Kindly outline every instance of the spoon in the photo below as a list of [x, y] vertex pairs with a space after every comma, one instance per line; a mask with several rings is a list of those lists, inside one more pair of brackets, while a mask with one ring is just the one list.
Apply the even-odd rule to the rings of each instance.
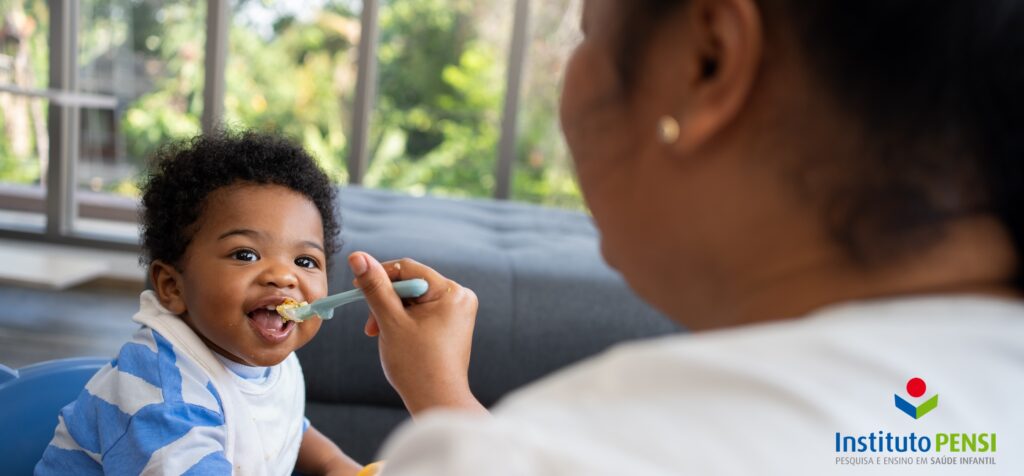
[[[365, 295], [361, 289], [354, 289], [315, 300], [312, 304], [298, 303], [290, 300], [280, 305], [276, 309], [283, 319], [301, 322], [316, 316], [324, 320], [332, 319], [334, 308], [350, 303], [365, 299]], [[414, 298], [422, 296], [428, 289], [428, 283], [423, 278], [392, 282], [393, 287], [398, 295], [403, 298]]]

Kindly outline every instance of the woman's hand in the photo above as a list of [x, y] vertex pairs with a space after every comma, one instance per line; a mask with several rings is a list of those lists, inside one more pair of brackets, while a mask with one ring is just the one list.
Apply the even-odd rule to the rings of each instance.
[[[457, 408], [482, 412], [486, 411], [470, 392], [468, 381], [468, 373], [473, 331], [478, 302], [474, 293], [428, 267], [408, 258], [382, 264], [366, 253], [357, 252], [348, 256], [349, 264], [356, 278], [355, 285], [363, 290], [371, 312], [365, 328], [367, 335], [378, 336], [381, 361], [387, 379], [400, 395], [409, 411], [415, 416], [424, 410], [435, 407]], [[422, 278], [428, 282], [429, 289], [423, 296], [403, 302], [390, 285], [392, 281]]]

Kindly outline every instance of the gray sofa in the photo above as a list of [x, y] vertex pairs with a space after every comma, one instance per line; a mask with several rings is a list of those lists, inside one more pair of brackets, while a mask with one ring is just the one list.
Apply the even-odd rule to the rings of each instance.
[[[480, 300], [470, 372], [472, 390], [485, 405], [492, 405], [508, 392], [571, 363], [598, 352], [619, 341], [678, 331], [677, 327], [638, 299], [599, 256], [596, 231], [585, 214], [521, 204], [483, 200], [459, 200], [405, 196], [379, 190], [344, 188], [340, 190], [343, 250], [330, 265], [330, 291], [350, 289], [352, 276], [344, 261], [349, 251], [364, 250], [383, 260], [409, 256], [474, 290]], [[379, 364], [375, 340], [362, 335], [367, 309], [364, 302], [340, 308], [311, 343], [298, 352], [307, 381], [307, 415], [314, 425], [360, 462], [370, 461], [389, 432], [408, 416], [397, 394], [388, 386]]]

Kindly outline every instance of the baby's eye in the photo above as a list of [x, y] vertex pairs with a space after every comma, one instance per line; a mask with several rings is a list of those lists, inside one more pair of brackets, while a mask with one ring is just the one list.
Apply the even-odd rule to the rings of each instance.
[[237, 260], [244, 261], [251, 261], [249, 262], [257, 261], [259, 258], [257, 254], [252, 250], [247, 249], [238, 250], [232, 253], [232, 257]]
[[319, 263], [312, 258], [308, 257], [300, 257], [295, 260], [295, 264], [301, 267], [306, 268], [314, 269], [319, 268]]

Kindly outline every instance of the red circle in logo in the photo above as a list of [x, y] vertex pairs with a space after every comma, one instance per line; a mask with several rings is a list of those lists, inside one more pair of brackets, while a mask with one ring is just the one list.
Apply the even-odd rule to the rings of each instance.
[[916, 377], [908, 380], [906, 387], [908, 394], [912, 397], [916, 398], [922, 396], [926, 391], [926, 383], [921, 379]]

